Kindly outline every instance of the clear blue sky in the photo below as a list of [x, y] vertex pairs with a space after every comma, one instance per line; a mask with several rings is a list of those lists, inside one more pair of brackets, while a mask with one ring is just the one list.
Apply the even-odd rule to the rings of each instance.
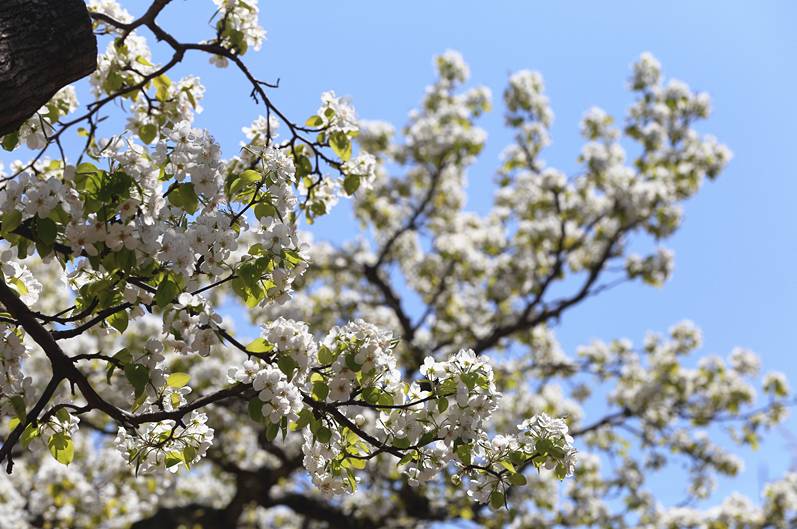
[[[792, 375], [797, 386], [797, 356], [793, 339], [797, 320], [797, 277], [792, 270], [797, 259], [797, 181], [792, 157], [797, 149], [795, 90], [797, 79], [797, 3], [786, 1], [718, 1], [510, 2], [444, 1], [428, 2], [303, 1], [281, 2], [261, 0], [261, 18], [270, 36], [260, 53], [247, 58], [254, 72], [264, 80], [282, 79], [273, 99], [292, 116], [308, 116], [316, 109], [319, 92], [329, 89], [352, 97], [360, 117], [387, 120], [400, 126], [432, 78], [431, 56], [448, 48], [460, 49], [471, 66], [472, 83], [488, 85], [498, 97], [510, 72], [526, 67], [542, 71], [556, 116], [552, 145], [543, 156], [550, 164], [573, 174], [580, 145], [578, 122], [585, 109], [597, 104], [620, 118], [632, 98], [624, 88], [630, 64], [642, 51], [652, 51], [662, 62], [666, 73], [712, 95], [714, 115], [700, 127], [730, 146], [736, 155], [726, 172], [686, 205], [685, 225], [669, 244], [676, 252], [676, 272], [662, 290], [629, 285], [590, 301], [564, 317], [558, 336], [569, 351], [593, 338], [629, 337], [639, 342], [647, 329], [663, 331], [680, 319], [691, 318], [704, 330], [705, 344], [700, 354], [726, 354], [737, 344], [754, 350], [763, 357], [764, 370], [777, 369]], [[230, 154], [240, 140], [240, 128], [259, 112], [247, 98], [248, 88], [233, 70], [215, 71], [203, 65], [204, 58], [188, 62], [184, 71], [199, 71], [209, 91], [198, 124], [210, 128]], [[774, 434], [758, 452], [742, 452], [747, 469], [738, 479], [722, 483], [719, 496], [735, 489], [757, 497], [761, 472], [778, 477], [794, 458], [781, 434]], [[470, 174], [470, 208], [482, 212], [490, 205], [491, 184], [499, 153], [510, 139], [501, 126], [501, 108], [499, 104], [481, 123], [490, 136], [487, 149]], [[355, 227], [344, 203], [313, 229], [319, 236], [341, 241], [353, 234]], [[187, 36], [194, 33], [185, 22], [204, 24], [206, 15], [194, 1], [173, 8], [172, 24], [183, 24]], [[665, 477], [678, 485], [656, 489], [665, 503], [681, 500], [683, 475], [674, 470]], [[786, 427], [797, 434], [797, 419], [791, 418]]]
[[[338, 2], [261, 0], [261, 19], [270, 35], [261, 52], [246, 57], [254, 73], [263, 80], [282, 79], [273, 99], [291, 116], [306, 117], [317, 108], [319, 92], [329, 89], [352, 97], [361, 117], [391, 121], [400, 126], [432, 78], [431, 56], [448, 48], [459, 49], [470, 64], [473, 84], [487, 84], [498, 97], [510, 72], [524, 67], [542, 71], [556, 116], [552, 145], [543, 156], [550, 164], [573, 174], [579, 149], [578, 122], [585, 109], [597, 104], [620, 118], [632, 98], [624, 88], [630, 64], [642, 51], [651, 51], [663, 62], [665, 73], [713, 95], [714, 116], [700, 128], [717, 135], [736, 155], [726, 172], [686, 205], [685, 225], [669, 244], [676, 252], [676, 274], [662, 290], [629, 285], [590, 301], [567, 315], [558, 332], [567, 350], [595, 338], [629, 337], [639, 342], [647, 329], [663, 331], [679, 319], [690, 318], [703, 328], [705, 341], [701, 354], [727, 354], [734, 345], [749, 347], [762, 355], [765, 370], [776, 369], [789, 373], [797, 386], [797, 356], [794, 341], [797, 313], [797, 276], [792, 272], [797, 258], [797, 182], [792, 156], [797, 150], [795, 91], [797, 80], [797, 3], [786, 1], [630, 1], [598, 2], [474, 1]], [[216, 70], [203, 57], [193, 58], [180, 68], [183, 73], [199, 73], [209, 90], [197, 125], [209, 128], [231, 155], [241, 139], [240, 129], [261, 112], [248, 98], [249, 89], [234, 69]], [[501, 126], [501, 108], [499, 104], [481, 123], [491, 138], [480, 162], [470, 171], [471, 193], [469, 208], [482, 212], [489, 206], [491, 184], [499, 153], [510, 139]], [[737, 489], [757, 496], [759, 471], [764, 465], [772, 478], [781, 474], [792, 458], [781, 435], [773, 435], [758, 453], [743, 452], [747, 471], [738, 479], [722, 485], [722, 493]], [[163, 23], [187, 38], [198, 34], [212, 11], [211, 2], [176, 0]], [[313, 228], [319, 236], [341, 241], [355, 232], [345, 204]], [[681, 483], [674, 490], [661, 489], [663, 501], [680, 499]], [[786, 426], [797, 435], [797, 419], [791, 418]]]

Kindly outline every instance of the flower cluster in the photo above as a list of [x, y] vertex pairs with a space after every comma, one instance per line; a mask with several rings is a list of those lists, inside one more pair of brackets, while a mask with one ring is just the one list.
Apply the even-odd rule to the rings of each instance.
[[220, 342], [216, 332], [222, 322], [221, 316], [215, 313], [209, 303], [199, 295], [194, 295], [184, 292], [178, 296], [177, 301], [165, 314], [163, 320], [163, 334], [173, 337], [167, 343], [173, 350], [184, 354], [195, 353], [201, 356], [208, 356], [213, 346]]
[[183, 465], [187, 468], [201, 459], [213, 442], [214, 430], [206, 425], [208, 415], [193, 411], [180, 425], [171, 420], [150, 423], [132, 432], [120, 427], [114, 442], [117, 449], [129, 463], [135, 467], [136, 472], [146, 473], [164, 467], [174, 474]]
[[348, 400], [356, 386], [365, 387], [376, 387], [385, 392], [390, 393], [395, 390], [400, 382], [400, 374], [397, 369], [395, 357], [392, 353], [393, 346], [391, 333], [380, 330], [375, 325], [359, 320], [340, 327], [333, 328], [323, 340], [318, 353], [318, 363], [324, 367], [324, 382], [330, 390], [322, 398], [329, 402], [344, 401]]
[[28, 149], [37, 150], [46, 146], [50, 137], [55, 132], [55, 125], [59, 119], [75, 111], [79, 105], [74, 86], [68, 85], [60, 90], [37, 112], [23, 123], [16, 132], [3, 136], [1, 144], [4, 149], [12, 150], [19, 145], [24, 144]]
[[477, 443], [477, 450], [468, 456], [475, 462], [468, 465], [483, 473], [470, 473], [467, 485], [467, 492], [469, 496], [482, 503], [488, 503], [495, 509], [503, 508], [507, 492], [514, 485], [525, 485], [528, 479], [521, 472], [524, 466], [532, 465], [539, 469], [544, 468], [552, 470], [560, 480], [574, 472], [576, 461], [576, 452], [572, 445], [573, 440], [568, 433], [568, 426], [560, 419], [552, 419], [544, 413], [528, 419], [518, 426], [520, 434], [516, 436], [497, 435], [492, 441]]
[[29, 353], [21, 337], [15, 331], [11, 326], [5, 323], [0, 323], [0, 366], [2, 370], [0, 377], [0, 411], [4, 417], [19, 416], [21, 410], [24, 417], [25, 401], [25, 396], [30, 393], [31, 379], [24, 374], [22, 368], [23, 360]]
[[[257, 2], [249, 2], [241, 0], [213, 0], [218, 9], [214, 16], [216, 23], [217, 37], [221, 45], [238, 55], [243, 55], [250, 49], [258, 51], [266, 38], [266, 32], [258, 23], [259, 8]], [[228, 63], [226, 57], [219, 55], [213, 55], [210, 62], [219, 67], [226, 67]]]
[[267, 343], [274, 347], [275, 351], [283, 358], [290, 359], [297, 367], [297, 376], [302, 377], [306, 374], [311, 363], [315, 363], [315, 358], [317, 346], [314, 337], [310, 334], [306, 323], [290, 320], [281, 317], [263, 326], [263, 337]]
[[[328, 495], [355, 491], [359, 478], [354, 471], [363, 468], [366, 460], [384, 451], [399, 455], [410, 484], [417, 485], [454, 464], [474, 486], [495, 488], [519, 483], [519, 478], [490, 469], [493, 464], [504, 470], [498, 458], [510, 458], [509, 452], [489, 448], [500, 441], [491, 441], [486, 432], [491, 414], [496, 408], [500, 396], [495, 387], [492, 368], [487, 360], [469, 351], [461, 351], [442, 363], [428, 357], [421, 368], [422, 381], [403, 385], [392, 350], [397, 346], [391, 335], [362, 320], [332, 329], [318, 346], [303, 324], [280, 318], [264, 326], [263, 338], [253, 341], [249, 348], [258, 358], [245, 361], [242, 367], [229, 369], [229, 382], [252, 388], [257, 397], [250, 402], [249, 415], [256, 421], [266, 425], [268, 438], [275, 438], [280, 430], [303, 429], [304, 464], [318, 489]], [[525, 433], [511, 442], [517, 464], [553, 467], [560, 479], [572, 473], [574, 451], [564, 423], [541, 417], [536, 428], [525, 423], [519, 426]], [[489, 495], [473, 497], [480, 501], [489, 502]], [[485, 466], [475, 463], [485, 458]]]
[[320, 128], [324, 130], [329, 134], [330, 138], [336, 133], [350, 133], [358, 130], [357, 120], [354, 108], [349, 100], [345, 98], [337, 96], [334, 91], [326, 91], [321, 96], [321, 105], [317, 111], [316, 116], [310, 119], [312, 125]]

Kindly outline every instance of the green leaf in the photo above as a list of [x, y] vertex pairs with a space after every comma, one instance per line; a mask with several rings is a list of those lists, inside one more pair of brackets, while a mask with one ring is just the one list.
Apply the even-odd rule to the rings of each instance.
[[323, 382], [317, 381], [313, 383], [312, 395], [315, 399], [319, 401], [324, 401], [329, 393], [329, 388], [327, 384]]
[[524, 464], [527, 458], [526, 454], [521, 451], [513, 451], [509, 453], [509, 458], [511, 462], [515, 465], [520, 465]]
[[320, 116], [314, 115], [307, 119], [305, 124], [310, 127], [318, 127], [322, 125], [323, 124], [323, 120]]
[[295, 251], [290, 249], [284, 249], [283, 252], [285, 259], [292, 264], [297, 264], [305, 260]]
[[465, 383], [469, 390], [473, 390], [476, 384], [478, 377], [478, 373], [461, 373], [460, 377], [463, 383]]
[[102, 171], [90, 177], [86, 180], [86, 191], [94, 193], [96, 199], [103, 205], [116, 204], [130, 196], [130, 189], [134, 182], [132, 177], [123, 171], [118, 170], [112, 173], [107, 173]]
[[48, 215], [49, 218], [59, 224], [66, 224], [70, 222], [71, 216], [63, 209], [63, 205], [59, 203], [51, 211]]
[[136, 399], [145, 393], [146, 385], [149, 381], [149, 370], [146, 366], [139, 364], [130, 364], [124, 367], [124, 372], [127, 379], [134, 388]]
[[178, 465], [185, 462], [184, 456], [182, 452], [172, 451], [167, 454], [165, 460], [165, 466], [168, 468]]
[[296, 428], [294, 429], [298, 430], [302, 429], [308, 425], [311, 421], [313, 417], [312, 412], [309, 408], [303, 408], [299, 415], [299, 419], [295, 424]]
[[328, 428], [324, 427], [320, 427], [316, 432], [316, 437], [318, 441], [324, 444], [328, 443], [331, 438], [331, 432]]
[[546, 454], [553, 448], [553, 444], [551, 440], [547, 438], [540, 438], [535, 441], [535, 452], [542, 454]]
[[522, 474], [520, 473], [510, 474], [509, 480], [510, 484], [518, 486], [524, 485], [528, 482], [527, 481], [526, 477]]
[[360, 186], [361, 180], [359, 176], [353, 175], [348, 175], [344, 178], [343, 185], [344, 189], [349, 196], [353, 195], [357, 190]]
[[110, 325], [121, 333], [124, 333], [128, 326], [129, 320], [128, 314], [126, 310], [122, 310], [107, 317], [106, 320]]
[[23, 432], [20, 437], [20, 442], [23, 448], [27, 448], [32, 441], [37, 438], [40, 434], [39, 428], [29, 423]]
[[22, 214], [19, 210], [13, 209], [9, 209], [3, 213], [2, 220], [2, 233], [7, 234], [12, 232], [21, 224], [22, 218]]
[[103, 85], [103, 89], [107, 92], [110, 93], [118, 91], [124, 84], [124, 80], [118, 71], [114, 70], [110, 70]]
[[405, 449], [409, 447], [410, 446], [410, 442], [408, 438], [407, 437], [403, 437], [401, 438], [397, 438], [393, 440], [392, 445], [397, 448], [401, 449]]
[[17, 255], [19, 259], [24, 259], [28, 254], [28, 239], [21, 239], [17, 244]]
[[153, 64], [148, 60], [144, 57], [140, 55], [138, 55], [135, 60], [138, 63], [147, 66], [153, 66]]
[[276, 209], [270, 204], [265, 202], [261, 202], [254, 206], [254, 210], [255, 216], [259, 219], [268, 218], [276, 216]]
[[171, 85], [171, 81], [169, 77], [165, 75], [160, 75], [153, 80], [154, 84], [156, 87], [156, 98], [162, 102], [167, 100], [169, 95], [169, 91], [168, 89]]
[[457, 456], [463, 464], [467, 466], [471, 464], [471, 453], [472, 447], [468, 444], [461, 444], [455, 448], [455, 452]]
[[135, 411], [139, 409], [143, 404], [146, 400], [147, 396], [147, 392], [142, 392], [135, 400], [132, 407], [132, 411]]
[[139, 132], [139, 136], [144, 143], [149, 144], [153, 142], [157, 136], [158, 132], [157, 126], [153, 124], [146, 124], [140, 128]]
[[182, 209], [190, 214], [195, 213], [198, 208], [199, 200], [194, 187], [194, 183], [183, 183], [176, 185], [168, 195], [169, 202], [173, 205]]
[[443, 394], [452, 394], [456, 392], [458, 384], [454, 378], [449, 378], [444, 381], [440, 386], [440, 392]]
[[354, 353], [347, 353], [345, 357], [345, 362], [347, 367], [355, 372], [359, 372], [362, 366], [356, 362]]
[[42, 257], [49, 255], [53, 251], [53, 246], [40, 241], [36, 241], [35, 245], [37, 253]]
[[36, 218], [35, 226], [36, 236], [38, 240], [47, 245], [52, 245], [58, 235], [57, 226], [54, 221], [48, 218], [40, 218]]
[[189, 445], [184, 448], [182, 452], [183, 458], [186, 468], [190, 468], [190, 463], [195, 459], [197, 455], [197, 451], [195, 447]]
[[363, 398], [368, 404], [375, 405], [379, 404], [379, 400], [381, 393], [381, 389], [374, 387], [367, 387], [362, 390], [361, 394]]
[[17, 291], [20, 296], [24, 296], [29, 292], [24, 282], [18, 277], [14, 277], [9, 280], [9, 282]]
[[177, 372], [170, 374], [167, 378], [167, 383], [169, 387], [176, 388], [181, 388], [187, 385], [191, 378], [189, 374], [182, 372]]
[[228, 196], [232, 198], [236, 196], [248, 186], [257, 182], [259, 182], [264, 178], [261, 174], [255, 170], [247, 169], [230, 181], [228, 189]]
[[329, 365], [334, 361], [335, 357], [332, 353], [328, 347], [322, 345], [318, 351], [318, 359], [321, 365]]
[[263, 404], [260, 400], [256, 397], [249, 401], [248, 406], [248, 412], [250, 417], [256, 422], [260, 423], [264, 422], [264, 417], [262, 413], [262, 408]]
[[224, 34], [229, 37], [232, 44], [233, 49], [235, 49], [238, 55], [244, 55], [248, 47], [244, 33], [242, 31], [232, 28], [227, 28]]
[[195, 98], [193, 94], [192, 93], [190, 88], [187, 87], [183, 89], [183, 90], [190, 103], [192, 107], [192, 108], [196, 109], [197, 107], [197, 103]]
[[401, 458], [402, 459], [398, 462], [398, 466], [401, 466], [406, 464], [413, 460], [414, 456], [415, 456], [415, 452], [409, 452]]
[[72, 462], [74, 455], [74, 446], [71, 438], [66, 432], [58, 432], [51, 436], [48, 441], [48, 447], [50, 452], [57, 461], [62, 464], [67, 465]]
[[100, 171], [95, 165], [89, 162], [83, 162], [76, 167], [76, 182], [79, 190], [83, 191], [87, 189], [87, 185], [91, 176], [97, 175]]
[[241, 263], [237, 271], [238, 276], [242, 279], [245, 285], [250, 289], [258, 289], [262, 275], [260, 271], [252, 261]]
[[517, 472], [514, 466], [510, 461], [507, 460], [503, 460], [499, 462], [501, 466], [502, 466], [507, 470], [512, 473], [513, 473]]
[[436, 440], [437, 438], [437, 431], [433, 430], [425, 433], [422, 435], [418, 443], [419, 446], [424, 446]]
[[355, 469], [361, 470], [366, 468], [366, 460], [357, 458], [348, 458], [347, 460], [350, 466]]
[[390, 393], [386, 392], [382, 392], [379, 397], [379, 399], [378, 403], [383, 406], [391, 406], [395, 404], [393, 397]]
[[279, 368], [286, 376], [290, 381], [293, 377], [293, 375], [296, 369], [297, 370], [299, 366], [297, 362], [292, 358], [288, 356], [281, 355], [277, 362]]
[[330, 145], [333, 151], [341, 160], [346, 161], [350, 159], [352, 152], [352, 145], [345, 133], [338, 131], [332, 134], [330, 138]]
[[7, 134], [2, 137], [2, 145], [3, 149], [7, 151], [11, 151], [18, 145], [19, 141], [18, 134], [17, 132]]
[[155, 303], [160, 307], [163, 308], [170, 304], [178, 296], [180, 292], [178, 285], [168, 278], [166, 278], [159, 283], [154, 299]]
[[444, 413], [447, 409], [449, 405], [449, 402], [447, 397], [441, 397], [437, 399], [437, 405], [438, 413]]
[[299, 156], [295, 162], [296, 172], [296, 176], [298, 180], [305, 176], [309, 175], [313, 170], [313, 166], [311, 161], [305, 156]]
[[25, 418], [27, 413], [25, 403], [23, 397], [19, 395], [15, 395], [10, 398], [11, 403], [17, 416], [21, 419]]
[[233, 290], [241, 299], [245, 301], [249, 296], [248, 288], [245, 282], [239, 277], [235, 277], [231, 282], [231, 286]]
[[262, 338], [258, 338], [250, 342], [246, 347], [247, 351], [253, 353], [265, 353], [269, 352], [274, 349], [274, 346]]
[[63, 423], [67, 423], [71, 420], [71, 416], [66, 408], [59, 408], [55, 414], [58, 419]]
[[505, 506], [505, 499], [504, 495], [496, 489], [491, 494], [489, 500], [490, 507], [497, 510]]
[[271, 442], [275, 440], [280, 430], [280, 423], [271, 423], [267, 425], [266, 432], [266, 437], [269, 442]]
[[[123, 348], [114, 354], [113, 358], [119, 361], [120, 363], [125, 364], [131, 360], [132, 356], [130, 352], [127, 348]], [[106, 376], [107, 383], [111, 383], [111, 378], [116, 368], [116, 362], [109, 362], [108, 364]]]

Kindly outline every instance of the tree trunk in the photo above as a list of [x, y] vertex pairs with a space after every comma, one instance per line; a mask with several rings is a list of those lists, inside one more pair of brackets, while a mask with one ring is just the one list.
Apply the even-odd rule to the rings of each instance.
[[14, 131], [52, 97], [62, 87], [93, 72], [97, 64], [97, 45], [89, 15], [83, 0], [0, 0], [0, 136]]

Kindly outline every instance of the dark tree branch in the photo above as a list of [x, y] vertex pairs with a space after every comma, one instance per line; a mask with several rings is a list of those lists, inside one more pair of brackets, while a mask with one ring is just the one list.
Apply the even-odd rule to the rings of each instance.
[[[42, 326], [35, 315], [1, 279], [0, 282], [0, 301], [7, 311], [13, 315], [27, 333], [42, 349], [50, 361], [54, 381], [56, 386], [61, 381], [66, 379], [79, 389], [87, 403], [93, 408], [101, 411], [123, 425], [129, 424], [129, 415], [109, 403], [99, 396], [83, 374], [77, 368], [72, 359], [66, 355], [55, 340], [50, 332]], [[0, 462], [7, 457], [27, 424], [20, 423], [4, 442], [0, 452]], [[46, 391], [37, 405], [43, 409], [56, 389], [53, 387], [50, 393]], [[37, 411], [33, 420], [39, 415]], [[9, 463], [9, 473], [12, 468]]]
[[0, 136], [16, 131], [21, 124], [33, 115], [63, 87], [93, 72], [97, 64], [97, 45], [86, 6], [82, 0], [4, 0], [0, 5]]

